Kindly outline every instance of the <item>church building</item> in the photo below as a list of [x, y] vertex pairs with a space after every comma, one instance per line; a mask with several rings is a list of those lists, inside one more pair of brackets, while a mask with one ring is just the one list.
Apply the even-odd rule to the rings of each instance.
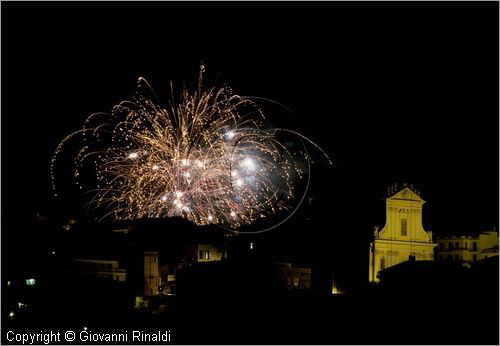
[[425, 202], [414, 189], [404, 184], [402, 188], [397, 189], [397, 185], [389, 189], [389, 195], [386, 199], [386, 221], [385, 225], [380, 231], [377, 225], [374, 229], [374, 240], [370, 243], [369, 264], [369, 282], [379, 282], [378, 273], [381, 270], [408, 260], [411, 255], [414, 260], [434, 260], [434, 248], [437, 244], [433, 243], [432, 236], [432, 232], [424, 230], [422, 223], [422, 207]]

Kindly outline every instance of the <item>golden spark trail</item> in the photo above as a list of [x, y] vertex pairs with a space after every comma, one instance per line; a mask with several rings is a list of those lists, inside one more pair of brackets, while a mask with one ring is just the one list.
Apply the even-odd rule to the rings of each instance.
[[[294, 179], [300, 178], [305, 174], [297, 163], [297, 154], [277, 139], [276, 132], [286, 131], [312, 142], [298, 133], [282, 129], [268, 129], [264, 114], [250, 98], [234, 94], [229, 86], [206, 88], [202, 86], [204, 68], [202, 66], [197, 90], [193, 92], [183, 89], [177, 102], [172, 102], [166, 109], [158, 103], [151, 87], [143, 78], [139, 78], [137, 91], [131, 100], [124, 101], [113, 107], [111, 114], [96, 113], [87, 118], [82, 129], [66, 137], [58, 146], [53, 156], [51, 168], [53, 187], [55, 191], [55, 164], [66, 142], [81, 134], [83, 139], [83, 145], [75, 157], [74, 176], [78, 185], [82, 188], [85, 167], [90, 164], [96, 174], [96, 191], [92, 203], [107, 207], [108, 215], [118, 220], [148, 218], [183, 217], [199, 225], [214, 224], [236, 228], [283, 210], [293, 209], [291, 202], [294, 198]], [[147, 90], [154, 96], [148, 97], [142, 90]], [[301, 159], [310, 160], [303, 151]]]

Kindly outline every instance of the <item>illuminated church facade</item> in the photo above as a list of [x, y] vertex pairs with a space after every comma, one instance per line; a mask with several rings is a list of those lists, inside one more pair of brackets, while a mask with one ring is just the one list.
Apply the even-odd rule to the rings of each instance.
[[386, 221], [385, 225], [380, 231], [378, 227], [374, 227], [374, 240], [370, 243], [369, 264], [369, 282], [379, 282], [378, 275], [379, 271], [408, 260], [411, 255], [414, 260], [434, 260], [434, 248], [438, 245], [433, 243], [432, 232], [424, 230], [422, 222], [422, 207], [425, 202], [414, 189], [405, 184], [401, 189], [397, 189], [398, 186], [390, 188], [389, 197], [385, 199], [386, 205]]

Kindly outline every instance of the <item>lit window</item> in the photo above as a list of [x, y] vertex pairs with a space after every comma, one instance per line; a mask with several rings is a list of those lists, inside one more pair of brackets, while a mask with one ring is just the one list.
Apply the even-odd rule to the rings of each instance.
[[299, 279], [298, 277], [294, 277], [293, 281], [294, 287], [297, 287], [299, 284]]
[[34, 278], [30, 278], [32, 279], [26, 279], [26, 285], [30, 286], [34, 286], [36, 281]]

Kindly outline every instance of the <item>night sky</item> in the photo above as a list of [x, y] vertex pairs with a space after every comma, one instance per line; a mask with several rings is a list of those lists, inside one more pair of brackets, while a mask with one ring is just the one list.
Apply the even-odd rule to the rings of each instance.
[[14, 233], [23, 231], [22, 221], [40, 211], [61, 217], [81, 208], [70, 200], [58, 201], [51, 197], [49, 175], [50, 158], [61, 138], [81, 127], [85, 118], [93, 112], [110, 111], [113, 105], [133, 95], [137, 77], [145, 76], [163, 100], [167, 99], [170, 79], [178, 86], [196, 82], [200, 61], [207, 67], [207, 82], [229, 83], [236, 93], [271, 99], [294, 110], [288, 125], [316, 141], [335, 161], [332, 169], [318, 162], [313, 169], [313, 192], [320, 196], [324, 239], [335, 241], [337, 235], [346, 233], [353, 239], [364, 239], [371, 234], [373, 225], [384, 226], [384, 199], [389, 184], [407, 182], [416, 185], [427, 202], [424, 208], [424, 227], [438, 235], [450, 232], [481, 232], [498, 225], [498, 132], [498, 3], [391, 3], [379, 4], [357, 3], [226, 3], [74, 4], [2, 3], [2, 245], [6, 246]]

